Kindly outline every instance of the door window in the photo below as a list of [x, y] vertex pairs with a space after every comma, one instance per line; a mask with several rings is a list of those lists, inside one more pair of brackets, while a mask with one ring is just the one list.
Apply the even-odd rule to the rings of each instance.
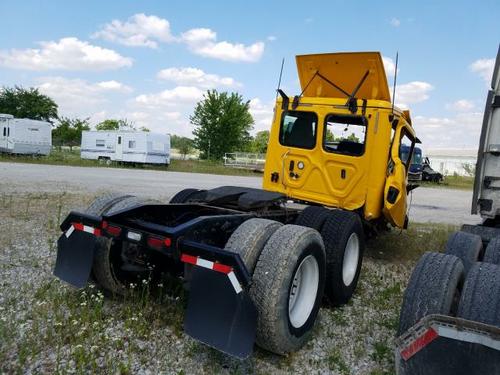
[[306, 149], [313, 149], [316, 143], [317, 121], [317, 115], [312, 112], [292, 111], [288, 111], [283, 113], [281, 121], [279, 140], [280, 140], [281, 145]]
[[365, 118], [361, 116], [331, 114], [325, 117], [325, 123], [323, 139], [323, 149], [328, 152], [345, 154], [355, 156], [359, 156], [363, 155], [365, 148], [366, 133], [367, 127]]
[[403, 128], [401, 132], [400, 144], [399, 149], [399, 157], [402, 162], [405, 166], [406, 171], [408, 171], [411, 160], [413, 155], [414, 147], [414, 140], [412, 140], [405, 129]]
[[121, 136], [119, 136], [118, 139], [118, 144], [121, 145]]

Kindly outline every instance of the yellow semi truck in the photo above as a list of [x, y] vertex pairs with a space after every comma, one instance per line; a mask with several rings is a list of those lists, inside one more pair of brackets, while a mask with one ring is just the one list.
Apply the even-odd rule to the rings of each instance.
[[[59, 239], [55, 275], [77, 287], [84, 287], [90, 279], [109, 293], [124, 294], [129, 285], [138, 279], [166, 272], [184, 279], [188, 283], [189, 297], [184, 330], [194, 338], [231, 355], [244, 359], [251, 353], [255, 342], [264, 349], [283, 354], [299, 349], [310, 335], [324, 297], [333, 305], [346, 303], [355, 291], [360, 272], [366, 236], [390, 224], [401, 229], [407, 226], [407, 173], [414, 146], [418, 140], [412, 127], [409, 112], [398, 109], [391, 102], [384, 66], [379, 52], [362, 53], [339, 53], [297, 56], [297, 64], [302, 93], [290, 98], [281, 89], [276, 103], [263, 179], [263, 189], [224, 186], [210, 190], [186, 189], [176, 194], [168, 204], [143, 201], [133, 196], [109, 194], [99, 198], [84, 212], [71, 212], [61, 225], [62, 234]], [[411, 152], [400, 153], [400, 145], [406, 145]], [[300, 208], [290, 202], [305, 205]]]

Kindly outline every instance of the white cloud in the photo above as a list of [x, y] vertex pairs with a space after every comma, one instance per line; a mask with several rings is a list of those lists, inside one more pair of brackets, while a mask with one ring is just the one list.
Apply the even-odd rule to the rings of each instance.
[[114, 80], [109, 80], [111, 81], [104, 81], [97, 83], [97, 86], [104, 90], [108, 90], [112, 91], [123, 92], [128, 93], [133, 91], [130, 87]]
[[396, 88], [396, 104], [400, 107], [407, 108], [409, 104], [421, 102], [427, 100], [429, 97], [429, 92], [435, 88], [432, 85], [426, 82], [418, 81], [414, 81], [405, 84], [397, 85]]
[[446, 109], [461, 112], [468, 112], [472, 110], [475, 106], [473, 102], [469, 100], [464, 99], [460, 99], [452, 103], [448, 103], [446, 106]]
[[476, 73], [484, 80], [488, 83], [490, 82], [492, 78], [495, 61], [494, 59], [479, 59], [475, 61], [469, 66], [469, 67], [472, 72]]
[[476, 148], [479, 138], [482, 120], [482, 113], [478, 112], [462, 112], [453, 117], [435, 117], [417, 116], [413, 118], [413, 124], [419, 137], [423, 142], [424, 148]]
[[264, 51], [265, 45], [263, 42], [257, 42], [247, 46], [240, 43], [233, 44], [226, 41], [217, 42], [217, 35], [215, 31], [205, 28], [195, 28], [182, 33], [180, 38], [182, 42], [184, 42], [193, 53], [203, 56], [228, 61], [254, 62], [259, 61]]
[[254, 120], [254, 127], [253, 132], [255, 133], [259, 131], [266, 130], [270, 130], [271, 128], [274, 113], [273, 112], [274, 102], [264, 103], [259, 98], [255, 98], [250, 101], [250, 106], [249, 110]]
[[114, 20], [110, 23], [106, 24], [102, 29], [92, 35], [95, 38], [100, 38], [109, 41], [129, 46], [140, 47], [158, 48], [158, 42], [169, 43], [175, 39], [171, 34], [169, 21], [153, 15], [149, 16], [142, 13], [129, 17], [127, 21]]
[[70, 79], [62, 77], [41, 77], [36, 80], [36, 85], [41, 92], [52, 98], [58, 103], [60, 115], [74, 117], [92, 117], [96, 114], [104, 111], [106, 106], [109, 104], [110, 95], [117, 93], [125, 94], [131, 92], [131, 88], [117, 81], [104, 81], [96, 83], [90, 83], [82, 79]]
[[196, 87], [190, 86], [179, 86], [172, 89], [163, 91], [158, 93], [150, 94], [143, 94], [136, 97], [134, 102], [149, 108], [154, 108], [166, 106], [171, 106], [188, 105], [192, 106], [203, 97], [204, 91]]
[[394, 27], [399, 27], [401, 23], [401, 21], [397, 18], [393, 17], [390, 21], [390, 24]]
[[386, 57], [387, 56], [382, 56], [383, 63], [386, 73], [387, 76], [390, 77], [394, 76], [395, 70], [395, 64], [392, 58]]
[[65, 70], [100, 70], [115, 69], [125, 67], [130, 67], [132, 64], [132, 59], [123, 56], [112, 50], [93, 45], [73, 37], [62, 38], [58, 41], [47, 41], [39, 43], [40, 48], [32, 49], [22, 49], [0, 50], [0, 65], [16, 69], [39, 70], [52, 70], [56, 69]]
[[276, 41], [277, 39], [277, 37], [273, 35], [269, 35], [266, 39], [271, 42]]
[[191, 67], [183, 67], [181, 68], [169, 68], [161, 70], [157, 75], [158, 78], [176, 83], [176, 84], [186, 86], [194, 86], [207, 89], [208, 88], [223, 87], [221, 86], [230, 87], [238, 87], [242, 86], [241, 84], [230, 77], [221, 77], [215, 74], [209, 74], [200, 69]]

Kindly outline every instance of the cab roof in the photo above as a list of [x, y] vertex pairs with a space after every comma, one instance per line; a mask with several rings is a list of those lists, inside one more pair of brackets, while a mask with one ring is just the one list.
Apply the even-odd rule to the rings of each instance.
[[379, 52], [350, 52], [346, 53], [334, 53], [303, 55], [296, 56], [296, 63], [303, 96], [310, 97], [326, 97], [347, 98], [356, 88], [361, 83], [355, 97], [361, 99], [370, 99], [386, 101], [390, 102], [390, 93], [382, 58]]

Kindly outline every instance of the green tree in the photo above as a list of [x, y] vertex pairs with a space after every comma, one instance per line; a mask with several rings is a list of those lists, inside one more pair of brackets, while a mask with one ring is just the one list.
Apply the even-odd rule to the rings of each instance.
[[[126, 119], [107, 119], [96, 125], [96, 130], [101, 131], [125, 130], [137, 130], [133, 123], [129, 121]], [[139, 130], [145, 131], [149, 131], [149, 129], [143, 127]]]
[[270, 132], [266, 130], [264, 131], [259, 131], [255, 136], [252, 142], [252, 151], [258, 153], [266, 153], [269, 139]]
[[53, 99], [45, 95], [41, 94], [37, 88], [32, 88], [26, 89], [16, 85], [14, 88], [3, 87], [0, 91], [0, 113], [10, 114], [17, 118], [27, 118], [36, 120], [40, 120], [52, 122], [58, 118], [58, 106]]
[[179, 141], [178, 142], [178, 149], [180, 154], [181, 154], [183, 159], [185, 159], [188, 154], [192, 151], [193, 147], [193, 140], [190, 139], [186, 137], [181, 137]]
[[119, 130], [120, 125], [119, 120], [109, 119], [107, 119], [96, 125], [96, 130], [101, 131], [106, 131]]
[[72, 119], [66, 117], [62, 117], [59, 122], [56, 126], [52, 131], [53, 143], [57, 146], [69, 146], [71, 150], [73, 146], [76, 146], [81, 144], [82, 131], [90, 130], [89, 119], [80, 119], [76, 118]]
[[242, 96], [237, 93], [230, 93], [224, 92], [220, 93], [215, 90], [209, 90], [201, 101], [197, 103], [193, 114], [190, 118], [191, 123], [195, 126], [194, 135], [194, 146], [201, 151], [201, 158], [221, 159], [226, 152], [232, 152], [246, 148], [251, 139], [249, 132], [252, 128], [254, 122], [249, 110], [249, 101], [244, 102]]

